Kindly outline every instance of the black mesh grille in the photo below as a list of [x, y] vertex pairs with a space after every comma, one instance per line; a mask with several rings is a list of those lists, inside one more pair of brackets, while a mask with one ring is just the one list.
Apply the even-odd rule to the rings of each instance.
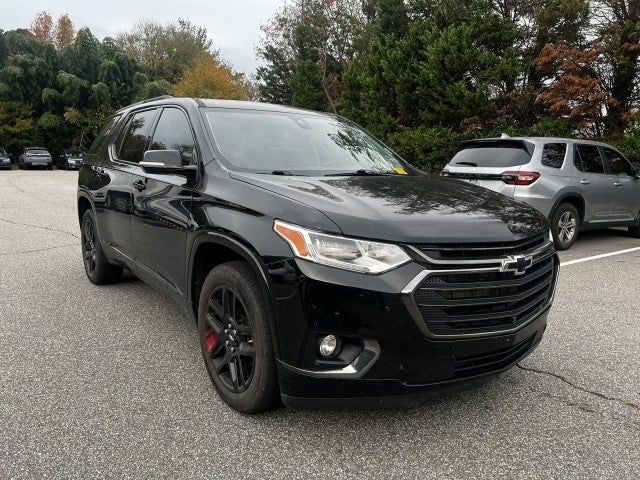
[[434, 274], [427, 276], [413, 293], [419, 311], [429, 330], [433, 335], [454, 335], [493, 332], [515, 328], [528, 322], [547, 305], [552, 294], [557, 268], [555, 256], [549, 255], [538, 259], [524, 274], [518, 275], [508, 272], [469, 272]]
[[514, 255], [522, 254], [533, 250], [540, 247], [549, 242], [547, 234], [542, 234], [518, 241], [508, 242], [474, 243], [448, 244], [444, 245], [438, 244], [423, 244], [415, 245], [416, 248], [429, 257], [435, 260], [471, 260], [494, 259]]

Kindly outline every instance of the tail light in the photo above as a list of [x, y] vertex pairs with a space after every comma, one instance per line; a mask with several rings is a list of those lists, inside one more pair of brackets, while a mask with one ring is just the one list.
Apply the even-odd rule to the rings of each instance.
[[449, 170], [445, 168], [445, 169], [442, 170], [441, 175], [442, 176], [449, 176]]
[[541, 175], [537, 172], [525, 171], [509, 171], [501, 173], [501, 178], [503, 182], [509, 185], [517, 185], [524, 186], [533, 184]]

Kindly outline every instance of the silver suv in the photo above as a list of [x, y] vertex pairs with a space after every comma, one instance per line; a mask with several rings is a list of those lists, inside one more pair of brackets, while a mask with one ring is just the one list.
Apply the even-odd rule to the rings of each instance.
[[640, 174], [620, 152], [608, 145], [597, 142], [556, 138], [522, 137], [515, 138], [504, 135], [500, 138], [467, 141], [460, 144], [455, 155], [443, 171], [443, 175], [474, 183], [532, 205], [550, 219], [556, 247], [561, 250], [569, 248], [575, 240], [579, 230], [615, 226], [627, 226], [634, 236], [640, 236]]

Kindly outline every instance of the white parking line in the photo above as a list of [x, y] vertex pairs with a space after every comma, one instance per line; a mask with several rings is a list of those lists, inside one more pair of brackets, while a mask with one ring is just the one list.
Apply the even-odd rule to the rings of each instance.
[[632, 252], [636, 251], [640, 251], [640, 247], [636, 247], [632, 248], [603, 254], [572, 260], [560, 263], [560, 267], [570, 265], [608, 257]]

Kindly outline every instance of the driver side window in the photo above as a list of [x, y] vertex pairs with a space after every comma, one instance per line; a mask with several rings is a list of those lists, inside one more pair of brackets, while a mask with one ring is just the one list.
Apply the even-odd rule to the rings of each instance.
[[627, 175], [633, 177], [636, 175], [635, 170], [625, 157], [624, 158], [621, 154], [614, 150], [609, 148], [604, 148], [605, 155], [608, 161], [611, 173], [619, 175]]

